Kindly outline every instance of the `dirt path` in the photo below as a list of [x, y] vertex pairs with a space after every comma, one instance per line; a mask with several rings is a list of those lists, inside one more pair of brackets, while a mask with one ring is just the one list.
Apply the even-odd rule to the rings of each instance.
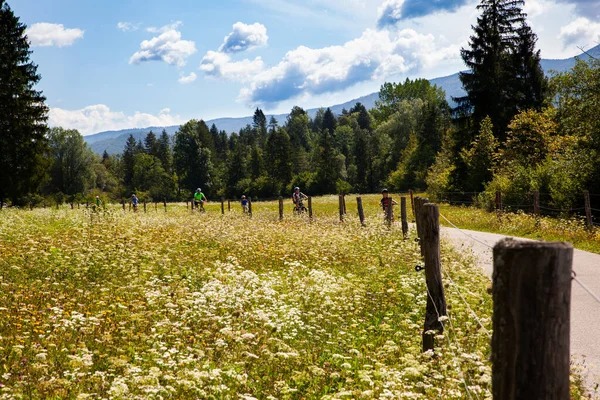
[[[573, 280], [572, 289], [571, 318], [571, 360], [585, 367], [583, 374], [586, 384], [594, 399], [600, 399], [600, 350], [600, 304]], [[479, 265], [491, 280], [493, 270], [492, 251], [488, 246], [493, 246], [500, 240], [508, 236], [496, 234], [450, 228], [442, 228], [442, 237], [450, 242], [456, 249], [473, 253]], [[579, 280], [596, 295], [600, 294], [600, 255], [575, 249], [573, 268]]]

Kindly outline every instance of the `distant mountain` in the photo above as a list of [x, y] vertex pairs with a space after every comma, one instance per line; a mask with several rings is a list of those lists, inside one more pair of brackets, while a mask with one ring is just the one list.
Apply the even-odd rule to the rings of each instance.
[[[98, 154], [102, 154], [105, 150], [110, 154], [121, 153], [130, 134], [137, 139], [143, 139], [151, 130], [158, 135], [164, 129], [172, 136], [180, 126], [170, 126], [168, 127], [157, 127], [141, 128], [102, 132], [84, 137], [91, 149]], [[444, 89], [450, 104], [454, 104], [451, 97], [459, 97], [465, 94], [459, 79], [459, 73], [447, 76], [431, 79], [430, 82]], [[253, 116], [235, 118], [222, 118], [205, 121], [208, 126], [215, 124], [219, 130], [224, 130], [229, 133], [238, 131], [247, 125], [252, 125]], [[553, 72], [564, 72], [570, 70], [576, 63], [575, 57], [565, 59], [542, 59], [541, 64], [547, 75]], [[350, 109], [359, 101], [368, 109], [373, 108], [378, 98], [378, 91], [352, 100], [342, 104], [329, 106], [334, 114], [341, 114], [343, 109]], [[600, 44], [587, 52], [587, 54], [583, 53], [577, 57], [585, 60], [589, 58], [588, 54], [595, 57], [600, 58]], [[287, 114], [273, 115], [281, 124], [287, 119]], [[306, 111], [311, 117], [315, 116], [319, 108], [314, 108]], [[271, 115], [266, 115], [268, 121]]]

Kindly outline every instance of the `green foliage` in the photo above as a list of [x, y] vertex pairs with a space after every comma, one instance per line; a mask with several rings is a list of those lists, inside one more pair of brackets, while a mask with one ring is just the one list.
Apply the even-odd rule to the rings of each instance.
[[67, 130], [57, 127], [49, 130], [48, 136], [49, 140], [49, 152], [52, 163], [50, 170], [50, 192], [61, 192], [73, 198], [78, 193], [84, 194], [88, 191], [96, 186], [96, 159], [94, 154], [87, 146], [80, 133], [76, 130]]
[[494, 156], [499, 144], [493, 134], [493, 127], [491, 118], [487, 117], [482, 121], [479, 133], [471, 145], [469, 149], [463, 149], [460, 154], [461, 159], [467, 167], [467, 174], [468, 180], [465, 184], [465, 188], [477, 191], [481, 190], [483, 184], [491, 180], [492, 176], [492, 169], [494, 165]]
[[37, 71], [37, 66], [30, 59], [31, 52], [26, 34], [26, 26], [20, 22], [6, 2], [2, 0], [0, 4], [0, 203], [8, 197], [17, 205], [18, 199], [36, 191], [44, 179], [49, 163], [47, 155], [46, 121], [48, 109], [42, 92], [33, 89], [41, 78]]

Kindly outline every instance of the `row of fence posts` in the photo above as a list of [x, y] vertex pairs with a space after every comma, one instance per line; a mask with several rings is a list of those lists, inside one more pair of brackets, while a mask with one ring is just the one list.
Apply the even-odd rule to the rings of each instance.
[[[552, 243], [506, 239], [496, 244], [493, 250], [493, 271], [492, 294], [493, 301], [492, 368], [492, 393], [495, 400], [533, 399], [566, 400], [570, 398], [570, 311], [573, 247], [568, 243]], [[435, 332], [444, 332], [444, 325], [440, 317], [448, 315], [441, 271], [439, 210], [438, 205], [430, 203], [427, 198], [415, 197], [414, 210], [418, 239], [423, 257], [427, 292], [427, 300], [423, 336], [423, 351], [434, 350]]]
[[[583, 192], [584, 198], [584, 206], [587, 226], [590, 228], [593, 227], [592, 209], [591, 207], [589, 190], [588, 192], [587, 190]], [[540, 195], [539, 191], [533, 191], [533, 211], [534, 215], [539, 216], [540, 214]], [[502, 210], [503, 208], [502, 195], [501, 191], [496, 191], [495, 202], [495, 210]]]

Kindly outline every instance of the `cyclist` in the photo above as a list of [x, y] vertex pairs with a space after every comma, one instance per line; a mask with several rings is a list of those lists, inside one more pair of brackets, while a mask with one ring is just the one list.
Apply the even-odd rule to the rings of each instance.
[[309, 198], [305, 194], [301, 192], [299, 187], [295, 187], [294, 189], [294, 193], [292, 195], [292, 200], [294, 204], [294, 211], [297, 212], [301, 212], [305, 210], [305, 208], [303, 204], [303, 200]]
[[207, 199], [206, 197], [202, 192], [201, 188], [197, 188], [196, 192], [194, 194], [194, 203], [196, 208], [199, 208], [199, 211], [203, 212], [205, 211], [203, 206], [206, 201], [207, 203]]
[[249, 207], [248, 200], [245, 195], [242, 195], [241, 200], [241, 204], [244, 213], [248, 213], [249, 211]]
[[137, 212], [138, 202], [139, 204], [139, 200], [134, 193], [132, 195], [130, 203], [132, 204], [134, 212]]

